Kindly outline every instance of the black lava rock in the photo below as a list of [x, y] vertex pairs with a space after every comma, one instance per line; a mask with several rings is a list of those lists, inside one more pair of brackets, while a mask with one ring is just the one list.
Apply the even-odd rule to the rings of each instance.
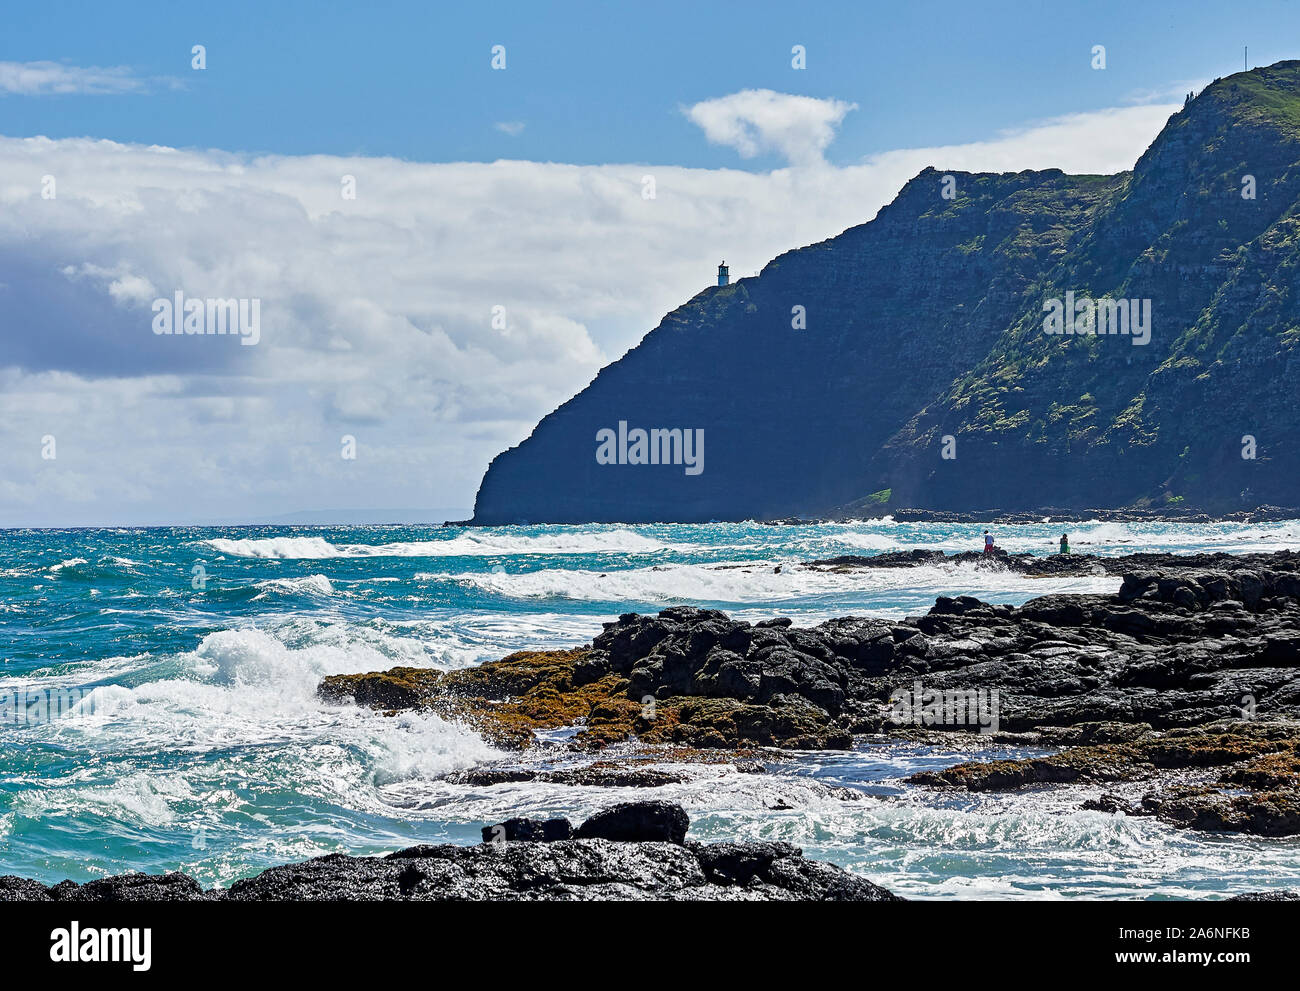
[[578, 839], [598, 838], [626, 842], [668, 842], [676, 844], [684, 843], [690, 819], [682, 806], [662, 801], [623, 803], [597, 813], [579, 826], [574, 835]]

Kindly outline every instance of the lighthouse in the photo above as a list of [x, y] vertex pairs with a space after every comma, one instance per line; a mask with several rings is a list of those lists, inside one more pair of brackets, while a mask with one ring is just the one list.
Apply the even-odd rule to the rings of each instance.
[[725, 261], [719, 264], [717, 276], [718, 280], [718, 286], [726, 286], [729, 282], [729, 269]]

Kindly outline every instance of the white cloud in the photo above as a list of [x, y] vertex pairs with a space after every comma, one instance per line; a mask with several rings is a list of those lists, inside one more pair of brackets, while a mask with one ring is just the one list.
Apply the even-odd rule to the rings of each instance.
[[[525, 437], [538, 419], [588, 383], [601, 365], [637, 342], [667, 312], [712, 282], [717, 259], [727, 257], [737, 278], [749, 275], [783, 250], [823, 239], [868, 219], [923, 167], [1010, 171], [1057, 166], [1071, 172], [1114, 172], [1131, 166], [1175, 106], [1128, 108], [1063, 118], [971, 145], [893, 151], [841, 169], [820, 162], [763, 173], [637, 165], [580, 166], [529, 162], [426, 164], [371, 158], [245, 156], [80, 139], [0, 138], [0, 521], [0, 525], [250, 518], [318, 507], [469, 505], [489, 458]], [[262, 343], [246, 348], [233, 339], [153, 336], [149, 298], [179, 289], [190, 295], [262, 299]], [[40, 198], [40, 176], [57, 176], [57, 200]], [[358, 438], [357, 460], [339, 457], [343, 434]], [[41, 437], [57, 437], [57, 461], [41, 460]], [[343, 175], [356, 176], [357, 199], [339, 196]], [[655, 176], [656, 199], [642, 198], [644, 175]], [[504, 328], [492, 326], [494, 306], [504, 307]]]
[[0, 94], [34, 95], [89, 94], [114, 94], [143, 92], [147, 87], [147, 81], [139, 77], [128, 67], [81, 67], [50, 61], [14, 62], [0, 60]]
[[65, 266], [61, 273], [71, 280], [86, 279], [106, 286], [108, 295], [121, 306], [140, 305], [148, 306], [160, 294], [149, 280], [134, 274], [123, 263], [111, 268], [83, 262], [80, 266]]
[[744, 158], [752, 158], [764, 153], [775, 152], [792, 164], [814, 164], [820, 162], [838, 127], [847, 113], [857, 108], [855, 103], [779, 93], [770, 89], [741, 91], [724, 97], [702, 101], [682, 110], [687, 117], [702, 129], [710, 142], [734, 148]]
[[913, 175], [928, 163], [942, 169], [1000, 172], [1056, 168], [1075, 174], [1108, 174], [1129, 169], [1181, 103], [1114, 108], [1053, 118], [1027, 127], [1002, 132], [995, 139], [961, 145], [892, 151], [869, 157], [868, 164], [896, 175]]
[[512, 137], [516, 137], [522, 133], [526, 127], [526, 123], [521, 121], [505, 121], [494, 124], [495, 129]]

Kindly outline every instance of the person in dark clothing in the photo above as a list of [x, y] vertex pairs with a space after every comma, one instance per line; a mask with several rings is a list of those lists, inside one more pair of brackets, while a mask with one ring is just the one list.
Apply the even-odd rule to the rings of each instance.
[[1069, 539], [1067, 534], [1062, 534], [1060, 541], [1060, 554], [1071, 554], [1069, 543]]

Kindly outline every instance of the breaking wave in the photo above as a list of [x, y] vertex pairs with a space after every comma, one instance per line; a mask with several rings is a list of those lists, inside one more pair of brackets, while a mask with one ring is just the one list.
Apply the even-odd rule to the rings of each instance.
[[693, 550], [697, 548], [666, 543], [625, 529], [584, 533], [565, 533], [531, 536], [483, 531], [465, 533], [443, 540], [406, 541], [381, 544], [334, 544], [320, 536], [296, 536], [242, 539], [214, 538], [202, 542], [219, 553], [242, 557], [274, 559], [316, 559], [382, 557], [471, 557], [525, 555], [627, 554], [648, 555], [674, 550]]

